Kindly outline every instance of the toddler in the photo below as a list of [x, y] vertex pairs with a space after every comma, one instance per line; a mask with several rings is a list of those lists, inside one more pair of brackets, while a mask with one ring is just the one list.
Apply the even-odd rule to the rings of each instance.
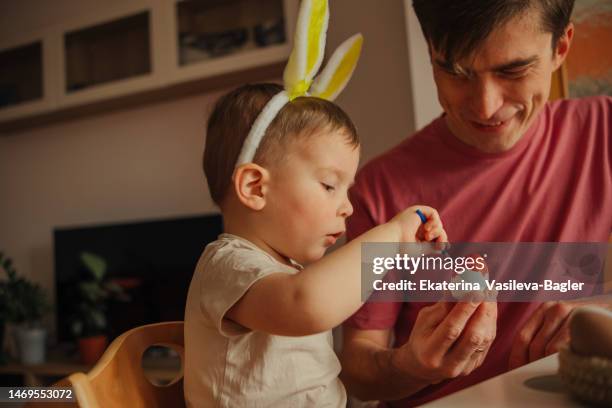
[[[185, 318], [185, 364], [184, 387], [187, 406], [260, 407], [346, 407], [346, 394], [338, 375], [341, 367], [332, 347], [331, 329], [353, 314], [361, 306], [361, 242], [395, 242], [446, 241], [446, 235], [436, 210], [425, 206], [410, 207], [385, 224], [376, 227], [327, 255], [323, 255], [344, 233], [346, 220], [353, 210], [347, 194], [357, 170], [359, 158], [359, 141], [355, 127], [347, 115], [333, 102], [304, 95], [283, 104], [266, 128], [252, 158], [243, 159], [245, 141], [262, 111], [284, 88], [274, 84], [244, 85], [222, 97], [209, 118], [204, 156], [204, 169], [212, 198], [222, 211], [225, 233], [206, 247], [197, 265], [188, 293]], [[420, 209], [428, 219], [424, 225], [415, 210]]]

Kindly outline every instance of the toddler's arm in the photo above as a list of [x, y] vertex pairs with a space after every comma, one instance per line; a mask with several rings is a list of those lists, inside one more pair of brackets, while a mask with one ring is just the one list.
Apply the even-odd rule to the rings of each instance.
[[[272, 274], [256, 282], [227, 313], [225, 317], [253, 330], [288, 336], [301, 336], [326, 331], [338, 325], [355, 312], [362, 305], [361, 294], [361, 242], [390, 242], [447, 241], [447, 237], [436, 209], [424, 206], [413, 206], [400, 213], [388, 222], [371, 229], [320, 260], [308, 266], [302, 271], [294, 275], [283, 273]], [[428, 220], [422, 227], [420, 217], [415, 212], [418, 208], [424, 213]]]

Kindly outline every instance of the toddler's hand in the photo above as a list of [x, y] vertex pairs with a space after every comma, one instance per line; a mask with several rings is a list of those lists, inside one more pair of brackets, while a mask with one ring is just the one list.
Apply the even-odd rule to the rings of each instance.
[[[448, 238], [437, 210], [428, 206], [420, 205], [416, 205], [408, 208], [398, 214], [388, 222], [395, 223], [400, 229], [400, 242], [448, 242]], [[421, 211], [427, 219], [427, 223], [423, 224], [420, 217], [416, 212], [417, 209]]]

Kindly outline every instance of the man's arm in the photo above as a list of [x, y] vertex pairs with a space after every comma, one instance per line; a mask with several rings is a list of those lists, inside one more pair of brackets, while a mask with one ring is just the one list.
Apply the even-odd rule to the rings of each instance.
[[389, 348], [391, 330], [360, 330], [344, 325], [343, 330], [344, 343], [341, 358], [342, 371], [340, 377], [350, 393], [362, 400], [392, 400], [399, 399], [412, 394], [430, 384], [425, 380], [408, 376], [397, 376], [391, 362], [393, 350]]
[[408, 341], [399, 348], [390, 348], [388, 344], [390, 334], [389, 330], [361, 330], [345, 326], [343, 350], [341, 356], [343, 370], [341, 377], [350, 392], [363, 400], [393, 400], [403, 398], [413, 394], [428, 385], [437, 383], [443, 380], [469, 374], [482, 363], [495, 337], [496, 332], [497, 306], [494, 302], [469, 302], [453, 303], [439, 302], [434, 305], [422, 308], [418, 315]]

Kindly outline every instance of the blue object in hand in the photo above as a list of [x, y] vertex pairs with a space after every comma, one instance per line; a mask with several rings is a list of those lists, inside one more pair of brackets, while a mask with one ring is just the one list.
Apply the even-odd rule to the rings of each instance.
[[417, 209], [416, 212], [419, 217], [421, 220], [424, 225], [427, 221], [427, 218], [420, 209]]

